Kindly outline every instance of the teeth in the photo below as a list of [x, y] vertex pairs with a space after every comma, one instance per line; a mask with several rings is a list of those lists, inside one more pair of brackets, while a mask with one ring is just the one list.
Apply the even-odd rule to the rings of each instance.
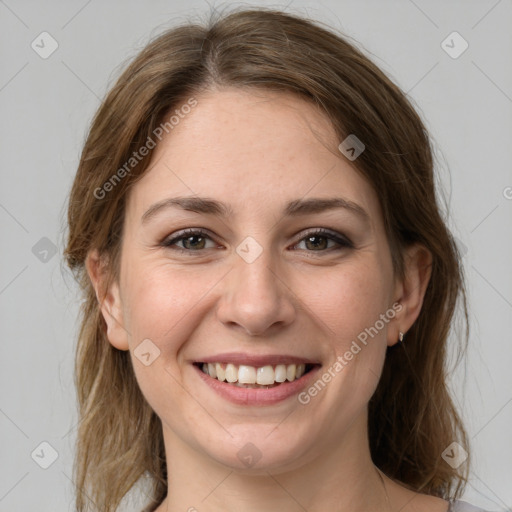
[[225, 375], [227, 382], [228, 382], [232, 383], [237, 381], [238, 379], [238, 371], [234, 364], [227, 364], [225, 371]]
[[238, 366], [230, 363], [224, 365], [220, 363], [203, 363], [202, 368], [203, 372], [216, 379], [223, 382], [233, 383], [241, 387], [259, 387], [256, 385], [270, 386], [287, 381], [290, 382], [300, 378], [305, 372], [305, 364], [288, 364], [290, 365], [279, 364], [274, 367], [270, 365], [256, 368], [256, 367], [245, 365]]
[[225, 371], [222, 367], [220, 363], [216, 363], [215, 366], [216, 373], [216, 377], [219, 381], [223, 382], [226, 378], [225, 375]]
[[265, 366], [257, 369], [256, 383], [262, 385], [269, 385], [274, 384], [275, 380], [275, 373], [273, 367], [269, 365]]
[[238, 382], [242, 384], [256, 384], [256, 369], [251, 366], [240, 365], [238, 371]]
[[285, 382], [287, 370], [286, 369], [286, 365], [281, 364], [276, 366], [275, 371], [275, 381], [280, 383]]

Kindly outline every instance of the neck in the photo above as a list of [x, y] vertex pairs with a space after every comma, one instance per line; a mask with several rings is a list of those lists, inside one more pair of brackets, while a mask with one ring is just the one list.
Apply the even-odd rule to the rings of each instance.
[[269, 468], [253, 474], [232, 469], [193, 449], [170, 431], [164, 429], [168, 476], [168, 496], [156, 512], [200, 511], [205, 512], [258, 512], [262, 510], [279, 510], [283, 512], [295, 512], [299, 511], [318, 512], [328, 510], [355, 512], [372, 510], [384, 512], [388, 510], [387, 495], [381, 476], [371, 460], [366, 429], [366, 415], [362, 414], [352, 425], [337, 445], [325, 447], [306, 461], [297, 462], [293, 469], [283, 471], [278, 468]]

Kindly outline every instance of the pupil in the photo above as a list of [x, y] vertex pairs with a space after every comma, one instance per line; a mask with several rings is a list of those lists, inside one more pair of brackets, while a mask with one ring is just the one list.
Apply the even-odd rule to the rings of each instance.
[[[326, 238], [325, 237], [315, 236], [310, 236], [312, 237], [308, 237], [308, 242], [310, 242], [316, 239], [321, 239], [325, 242], [326, 240]], [[313, 243], [313, 246], [317, 248], [319, 247], [319, 244], [317, 243]], [[324, 244], [320, 243], [320, 246], [324, 247], [325, 245], [325, 243]]]
[[[186, 243], [190, 243], [191, 240], [195, 239], [204, 240], [203, 237], [197, 235], [193, 235], [191, 236], [190, 236], [185, 239], [186, 241]], [[192, 242], [192, 247], [196, 247], [198, 246], [193, 243]]]

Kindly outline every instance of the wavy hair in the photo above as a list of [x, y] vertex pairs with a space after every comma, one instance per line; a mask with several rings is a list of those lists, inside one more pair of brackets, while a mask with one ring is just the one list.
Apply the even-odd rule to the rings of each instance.
[[321, 23], [298, 15], [267, 8], [253, 8], [212, 15], [204, 22], [188, 22], [172, 28], [152, 39], [123, 71], [102, 102], [90, 126], [68, 201], [65, 260], [80, 285], [83, 299], [75, 362], [75, 378], [80, 421], [77, 433], [74, 473], [77, 512], [97, 509], [112, 512], [142, 477], [150, 478], [149, 510], [153, 510], [164, 500], [167, 490], [166, 460], [161, 422], [139, 390], [128, 352], [118, 350], [109, 344], [99, 302], [85, 268], [86, 255], [95, 248], [107, 258], [109, 283], [118, 278], [120, 250], [127, 192], [149, 167], [151, 150], [102, 197], [97, 192], [133, 156], [174, 109], [204, 92], [229, 87], [282, 91], [299, 96], [317, 106], [330, 120], [340, 141], [354, 133], [367, 147], [353, 164], [378, 193], [395, 272], [403, 277], [403, 253], [407, 245], [420, 241], [432, 254], [431, 276], [419, 316], [407, 334], [406, 343], [388, 348], [380, 382], [368, 405], [368, 426], [371, 455], [376, 466], [393, 479], [411, 489], [447, 499], [460, 497], [467, 479], [469, 463], [454, 469], [441, 458], [442, 452], [455, 440], [468, 450], [466, 433], [447, 386], [448, 338], [458, 312], [467, 329], [459, 338], [458, 357], [466, 350], [469, 326], [463, 271], [457, 247], [444, 220], [435, 182], [433, 151], [430, 138], [420, 116], [404, 93], [347, 37]]

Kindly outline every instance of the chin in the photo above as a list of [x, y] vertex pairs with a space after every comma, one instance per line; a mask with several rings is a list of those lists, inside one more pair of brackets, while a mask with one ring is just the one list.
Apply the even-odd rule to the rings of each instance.
[[222, 442], [215, 443], [215, 448], [210, 444], [203, 447], [205, 455], [236, 472], [244, 474], [259, 475], [268, 475], [268, 472], [279, 473], [293, 469], [307, 462], [308, 443], [305, 435], [303, 440], [297, 438], [297, 432], [292, 433], [293, 425], [280, 431], [274, 430], [277, 424], [268, 427], [262, 430], [261, 425], [255, 425], [253, 429], [244, 426], [243, 433], [237, 434], [230, 428], [233, 438], [226, 434], [227, 439]]

